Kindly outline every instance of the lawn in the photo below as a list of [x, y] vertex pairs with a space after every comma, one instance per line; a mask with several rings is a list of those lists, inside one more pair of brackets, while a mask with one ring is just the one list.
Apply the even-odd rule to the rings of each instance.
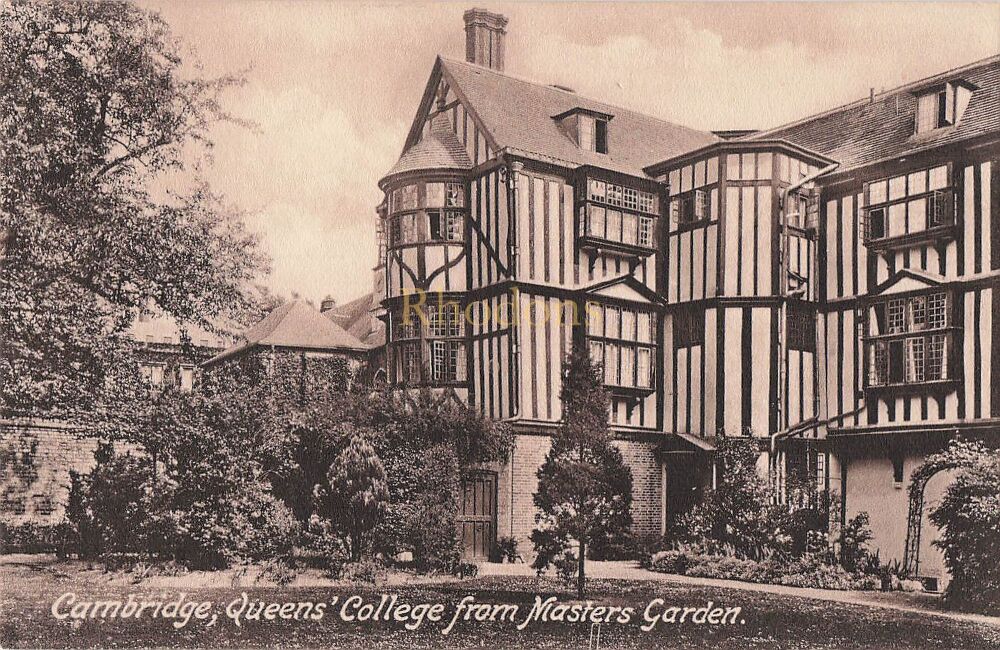
[[[82, 563], [19, 561], [0, 559], [0, 647], [267, 647], [404, 648], [586, 648], [592, 627], [587, 623], [560, 621], [532, 622], [524, 630], [517, 630], [537, 597], [556, 596], [561, 603], [575, 603], [572, 594], [554, 578], [494, 577], [388, 586], [221, 586], [203, 578], [180, 589], [178, 581], [150, 579], [133, 584], [130, 576], [86, 568]], [[1000, 648], [1000, 628], [914, 613], [735, 590], [684, 586], [661, 582], [593, 580], [588, 596], [598, 607], [635, 609], [630, 621], [602, 624], [600, 648], [893, 648]], [[57, 620], [51, 612], [54, 601], [71, 591], [79, 602], [121, 599], [176, 600], [182, 590], [187, 601], [208, 602], [205, 621], [192, 619], [183, 629], [173, 628], [173, 619], [155, 618]], [[341, 620], [340, 611], [345, 598], [357, 596], [366, 603], [377, 604], [382, 594], [397, 594], [397, 604], [443, 603], [443, 618], [439, 623], [426, 619], [417, 630], [406, 630], [402, 622], [362, 622]], [[328, 607], [320, 620], [245, 620], [238, 626], [225, 614], [226, 606], [245, 591], [252, 603], [326, 602]], [[649, 631], [643, 631], [645, 607], [656, 598], [664, 602], [655, 608], [660, 614], [670, 606], [700, 608], [710, 601], [723, 609], [741, 607], [736, 624], [661, 623]], [[494, 612], [495, 621], [459, 621], [448, 635], [441, 634], [464, 596], [474, 596], [478, 604], [516, 604], [520, 607], [513, 623]], [[615, 619], [617, 609], [603, 613]], [[66, 604], [59, 613], [72, 611]]]

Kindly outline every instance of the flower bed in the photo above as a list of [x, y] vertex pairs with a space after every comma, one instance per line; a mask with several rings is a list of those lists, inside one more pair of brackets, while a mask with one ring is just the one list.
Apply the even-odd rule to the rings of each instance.
[[818, 557], [807, 556], [785, 563], [770, 559], [757, 562], [728, 556], [706, 555], [685, 551], [664, 551], [654, 555], [650, 567], [652, 571], [697, 577], [734, 580], [756, 583], [839, 590], [882, 590], [882, 581], [877, 575], [851, 573], [839, 566], [824, 563]]

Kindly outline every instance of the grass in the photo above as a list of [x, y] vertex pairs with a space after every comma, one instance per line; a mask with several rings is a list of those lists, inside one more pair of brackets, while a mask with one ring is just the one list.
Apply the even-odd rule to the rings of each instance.
[[[440, 634], [463, 596], [472, 595], [480, 602], [520, 604], [519, 623], [537, 595], [556, 595], [562, 603], [574, 600], [571, 592], [556, 580], [519, 577], [491, 577], [388, 586], [312, 586], [306, 587], [224, 586], [210, 580], [189, 580], [182, 589], [175, 578], [167, 581], [151, 578], [133, 585], [130, 575], [86, 568], [81, 562], [19, 561], [9, 558], [0, 561], [0, 647], [261, 647], [408, 648], [586, 648], [591, 631], [588, 624], [563, 622], [533, 623], [520, 632], [510, 622], [459, 622], [449, 636]], [[601, 631], [601, 648], [893, 648], [1000, 648], [1000, 628], [923, 614], [728, 589], [687, 586], [656, 581], [591, 580], [588, 597], [603, 606], [636, 607], [631, 623], [603, 625]], [[272, 602], [325, 601], [357, 594], [367, 601], [377, 601], [382, 593], [398, 593], [401, 603], [446, 603], [444, 620], [409, 632], [399, 623], [348, 623], [337, 616], [339, 606], [328, 609], [321, 621], [249, 621], [238, 627], [222, 614], [226, 605], [243, 591], [252, 599]], [[68, 591], [85, 600], [125, 599], [128, 595], [173, 599], [182, 590], [189, 600], [211, 601], [219, 619], [211, 626], [195, 620], [182, 629], [175, 629], [169, 620], [154, 618], [103, 620], [55, 620], [50, 610], [55, 599]], [[667, 605], [702, 607], [709, 601], [723, 607], [742, 607], [742, 625], [661, 624], [648, 633], [641, 630], [643, 608], [654, 598], [663, 599]]]

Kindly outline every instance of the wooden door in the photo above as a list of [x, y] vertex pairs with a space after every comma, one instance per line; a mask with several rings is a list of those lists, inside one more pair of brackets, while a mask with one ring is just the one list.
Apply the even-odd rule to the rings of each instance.
[[466, 476], [462, 483], [462, 498], [458, 522], [462, 543], [463, 559], [470, 561], [485, 561], [489, 559], [491, 549], [495, 541], [496, 529], [496, 503], [497, 481], [496, 474], [491, 472], [476, 472]]

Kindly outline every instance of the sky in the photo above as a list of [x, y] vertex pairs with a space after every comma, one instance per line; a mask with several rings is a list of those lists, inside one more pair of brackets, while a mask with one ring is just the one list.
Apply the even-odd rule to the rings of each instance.
[[579, 3], [475, 2], [461, 3], [142, 0], [140, 4], [159, 12], [207, 75], [243, 73], [247, 84], [225, 96], [228, 111], [257, 125], [251, 129], [226, 124], [213, 128], [214, 163], [206, 173], [214, 188], [248, 213], [248, 222], [272, 260], [270, 289], [285, 297], [296, 295], [317, 302], [329, 294], [341, 304], [370, 291], [375, 257], [375, 208], [381, 198], [376, 182], [397, 160], [436, 55], [464, 58], [463, 10], [479, 5], [509, 17], [505, 71], [522, 77], [569, 86], [581, 94], [702, 130], [772, 127], [867, 96], [870, 88], [887, 89], [1000, 52], [1000, 4], [918, 3], [850, 4], [818, 3]]

